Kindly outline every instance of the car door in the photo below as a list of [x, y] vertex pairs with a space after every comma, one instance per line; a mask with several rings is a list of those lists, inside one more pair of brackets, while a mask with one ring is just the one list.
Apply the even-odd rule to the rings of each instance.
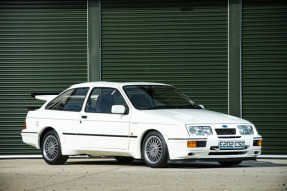
[[80, 118], [81, 123], [78, 127], [77, 132], [77, 138], [78, 142], [83, 149], [89, 149], [93, 148], [104, 149], [128, 149], [129, 141], [129, 128], [130, 114], [114, 114], [110, 111], [113, 105], [123, 105], [128, 108], [126, 103], [124, 99], [118, 89], [112, 88], [103, 87], [93, 88], [87, 100], [86, 108], [82, 112]]
[[54, 128], [64, 136], [62, 142], [65, 146], [72, 147], [77, 146], [76, 139], [77, 139], [76, 135], [77, 127], [80, 123], [79, 122], [79, 117], [81, 114], [81, 112], [86, 95], [90, 89], [87, 87], [78, 88], [70, 89], [64, 92], [48, 103], [45, 109], [42, 113], [42, 117], [45, 122], [44, 126], [50, 126]]

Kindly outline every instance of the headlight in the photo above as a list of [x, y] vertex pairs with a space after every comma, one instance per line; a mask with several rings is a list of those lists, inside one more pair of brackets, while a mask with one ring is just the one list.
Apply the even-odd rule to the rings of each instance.
[[213, 134], [212, 131], [211, 127], [207, 126], [189, 126], [187, 127], [190, 133], [190, 135], [203, 136], [208, 136]]
[[253, 135], [254, 134], [253, 127], [249, 125], [238, 125], [237, 127], [239, 131], [240, 134], [243, 135]]

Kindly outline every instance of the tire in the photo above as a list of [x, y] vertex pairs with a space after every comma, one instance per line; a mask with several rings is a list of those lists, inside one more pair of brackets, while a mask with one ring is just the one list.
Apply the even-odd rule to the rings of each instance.
[[133, 157], [129, 157], [115, 156], [114, 158], [120, 163], [129, 163], [134, 161], [135, 159]]
[[225, 167], [230, 167], [239, 165], [242, 161], [231, 161], [229, 162], [219, 162], [219, 164]]
[[44, 157], [45, 162], [51, 165], [59, 165], [63, 164], [68, 160], [69, 156], [63, 155], [62, 156], [61, 145], [60, 140], [57, 133], [53, 130], [46, 133], [42, 141], [41, 147], [42, 153], [43, 159]]
[[166, 143], [163, 137], [160, 133], [156, 131], [151, 131], [153, 132], [149, 132], [145, 137], [142, 144], [142, 156], [147, 166], [154, 168], [160, 168], [165, 167], [167, 166], [168, 158], [169, 160], [168, 149]]

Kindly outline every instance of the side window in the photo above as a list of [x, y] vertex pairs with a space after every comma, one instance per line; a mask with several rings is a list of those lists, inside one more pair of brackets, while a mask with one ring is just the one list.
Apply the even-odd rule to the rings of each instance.
[[87, 104], [85, 110], [86, 112], [101, 113], [111, 113], [111, 109], [113, 105], [125, 105], [123, 106], [127, 107], [127, 105], [124, 99], [121, 94], [117, 89], [111, 88], [94, 88], [91, 93], [88, 99]]
[[86, 95], [89, 89], [90, 88], [78, 88], [76, 89], [72, 89], [65, 92], [57, 97], [49, 103], [46, 107], [46, 109], [56, 110], [69, 111], [77, 111], [77, 112], [81, 111]]

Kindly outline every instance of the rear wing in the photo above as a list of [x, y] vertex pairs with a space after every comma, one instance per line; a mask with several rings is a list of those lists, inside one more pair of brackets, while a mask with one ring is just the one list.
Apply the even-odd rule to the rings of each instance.
[[31, 93], [31, 97], [35, 98], [36, 99], [46, 101], [50, 100], [54, 98], [59, 94], [57, 93]]
[[[31, 97], [35, 98], [36, 99], [46, 101], [50, 100], [54, 98], [59, 94], [57, 93], [46, 93], [42, 92], [44, 93], [31, 93]], [[29, 107], [27, 108], [29, 111], [33, 111], [38, 109], [41, 107]]]

